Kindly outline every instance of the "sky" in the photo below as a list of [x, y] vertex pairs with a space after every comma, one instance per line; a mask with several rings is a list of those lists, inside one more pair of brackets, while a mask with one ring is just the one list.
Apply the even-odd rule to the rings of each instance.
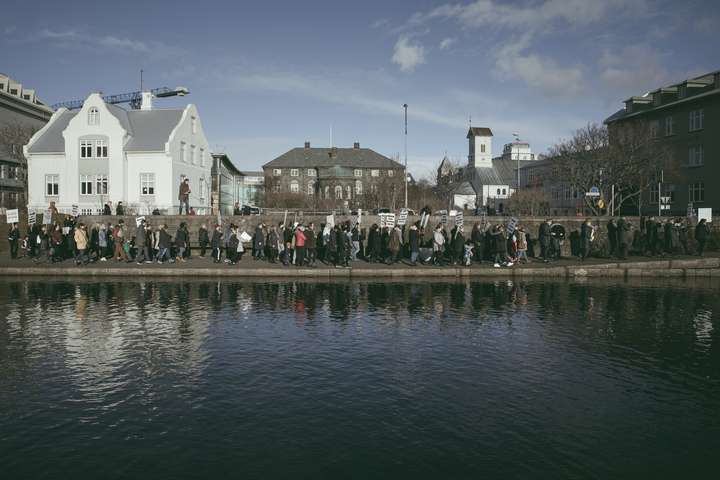
[[111, 94], [138, 90], [142, 68], [145, 88], [185, 86], [192, 92], [184, 98], [157, 99], [154, 105], [166, 108], [197, 104], [205, 132], [214, 151], [227, 153], [239, 169], [258, 170], [265, 163], [308, 140], [314, 146], [352, 146], [353, 142], [404, 161], [404, 103], [408, 104], [408, 169], [417, 177], [428, 177], [444, 156], [466, 163], [468, 124], [492, 128], [494, 155], [517, 133], [537, 154], [591, 122], [599, 122], [620, 108], [624, 99], [689, 77], [720, 69], [720, 0], [653, 1], [649, 0], [482, 0], [244, 1], [89, 1], [5, 1], [0, 19], [0, 70], [32, 89], [48, 104], [85, 97], [95, 91]]

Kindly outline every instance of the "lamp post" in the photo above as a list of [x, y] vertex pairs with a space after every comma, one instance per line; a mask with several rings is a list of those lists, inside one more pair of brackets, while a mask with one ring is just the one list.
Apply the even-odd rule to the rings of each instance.
[[404, 110], [404, 159], [405, 165], [404, 174], [405, 194], [405, 198], [404, 205], [407, 210], [408, 206], [408, 182], [407, 159], [407, 114], [408, 104], [403, 104]]
[[[517, 176], [516, 191], [519, 192], [520, 186], [520, 159], [519, 144], [520, 140], [519, 133], [512, 133], [515, 138], [516, 143], [518, 143], [517, 148], [518, 146], [517, 157]], [[511, 160], [512, 158], [512, 145], [511, 147]]]

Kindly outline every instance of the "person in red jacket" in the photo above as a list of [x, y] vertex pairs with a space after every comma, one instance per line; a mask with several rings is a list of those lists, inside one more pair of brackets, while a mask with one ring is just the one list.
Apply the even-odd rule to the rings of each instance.
[[306, 237], [304, 231], [304, 227], [300, 224], [296, 229], [294, 234], [295, 236], [295, 265], [298, 267], [302, 267], [304, 262]]

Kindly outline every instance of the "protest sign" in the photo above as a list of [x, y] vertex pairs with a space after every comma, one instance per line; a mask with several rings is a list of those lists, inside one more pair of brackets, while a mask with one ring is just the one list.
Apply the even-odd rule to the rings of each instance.
[[441, 217], [441, 224], [446, 225], [448, 224], [448, 217], [447, 213], [443, 213]]
[[45, 210], [43, 214], [43, 222], [45, 225], [49, 225], [52, 224], [52, 210], [48, 209], [49, 210]]
[[15, 223], [19, 222], [19, 213], [18, 209], [8, 209], [6, 212], [6, 222], [9, 224]]
[[139, 216], [141, 217], [136, 217], [135, 222], [136, 220], [136, 227], [138, 227], [143, 223], [141, 222], [145, 221], [145, 216]]
[[509, 234], [513, 234], [516, 228], [518, 222], [518, 218], [513, 217], [508, 221], [506, 229], [508, 233]]
[[463, 226], [464, 222], [464, 213], [462, 212], [458, 212], [455, 217], [455, 225], [459, 227]]
[[32, 226], [33, 225], [36, 223], [36, 212], [34, 211], [29, 211], [28, 214], [28, 225]]
[[406, 225], [408, 216], [408, 209], [404, 208], [403, 207], [400, 211], [398, 220], [397, 221], [398, 226], [402, 226]]
[[72, 205], [72, 215], [73, 217], [77, 217], [79, 213], [79, 209], [78, 205]]

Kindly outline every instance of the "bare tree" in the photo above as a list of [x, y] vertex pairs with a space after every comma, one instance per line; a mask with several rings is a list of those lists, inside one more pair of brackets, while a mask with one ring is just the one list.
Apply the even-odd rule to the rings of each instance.
[[510, 198], [510, 209], [515, 215], [536, 216], [547, 215], [549, 212], [549, 207], [550, 199], [546, 192], [539, 188], [528, 188], [517, 191], [515, 191]]
[[611, 194], [609, 186], [614, 185], [614, 198], [608, 198], [618, 209], [626, 202], [637, 198], [655, 182], [661, 170], [669, 168], [670, 153], [668, 148], [656, 141], [647, 122], [637, 121], [615, 127], [610, 133], [605, 125], [591, 124], [576, 131], [570, 139], [561, 141], [550, 148], [550, 155], [555, 158], [553, 166], [545, 173], [555, 179], [562, 179], [567, 186], [582, 196], [585, 206], [596, 216], [602, 211], [596, 204], [596, 199], [583, 195], [593, 187], [599, 187], [606, 196]]

